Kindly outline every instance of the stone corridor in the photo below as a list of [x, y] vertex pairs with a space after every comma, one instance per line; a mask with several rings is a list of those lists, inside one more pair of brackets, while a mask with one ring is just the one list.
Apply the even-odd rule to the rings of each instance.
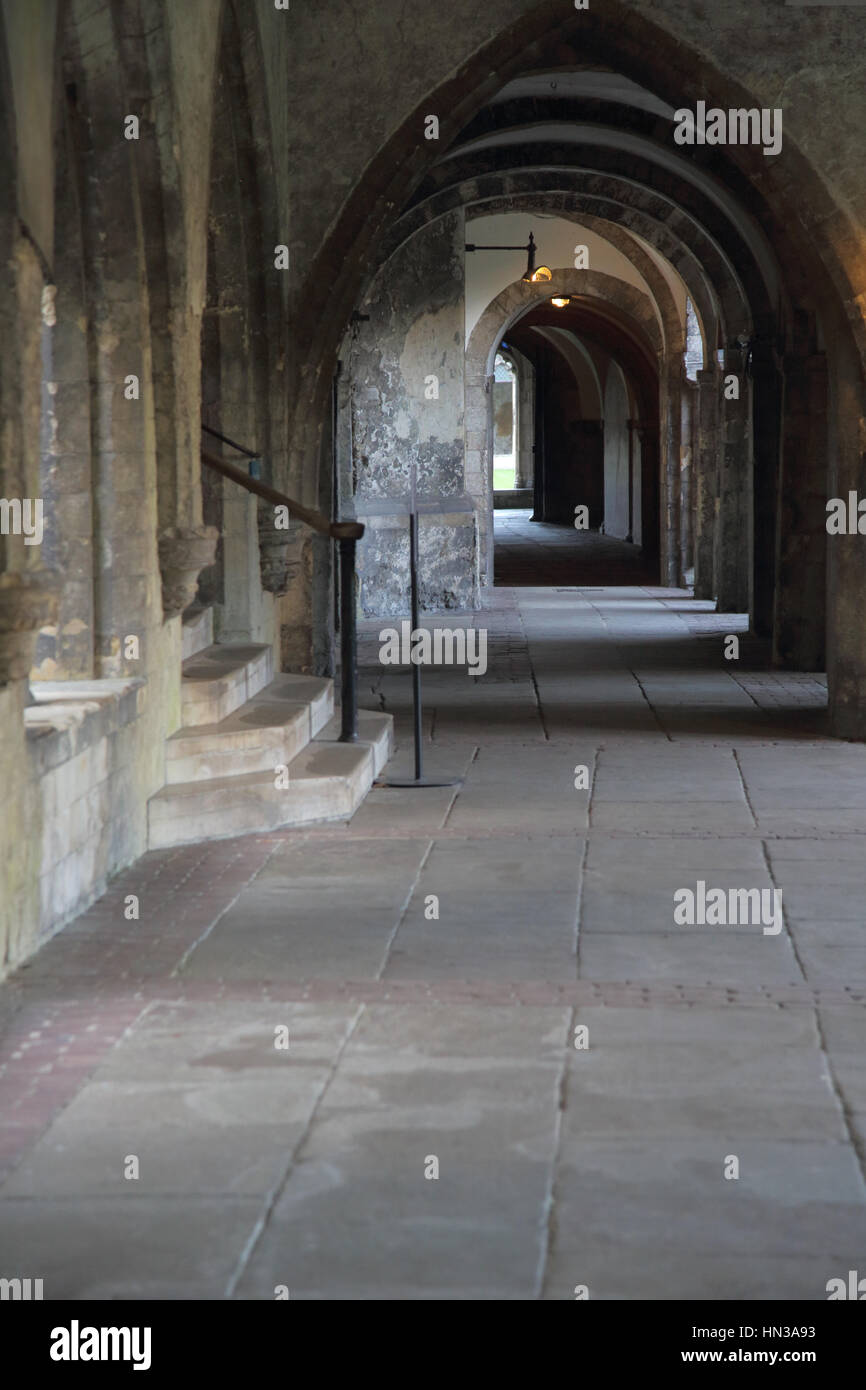
[[503, 509], [496, 511], [494, 519], [495, 545], [495, 582], [506, 587], [525, 587], [570, 585], [620, 585], [646, 582], [650, 578], [640, 547], [597, 531], [579, 531], [566, 525], [532, 520], [532, 511]]
[[[498, 588], [476, 623], [489, 629], [490, 669], [478, 680], [459, 670], [424, 673], [426, 771], [464, 779], [458, 788], [374, 789], [351, 821], [153, 852], [114, 880], [107, 895], [0, 987], [0, 1238], [4, 1266], [43, 1276], [46, 1299], [573, 1299], [817, 1299], [862, 1258], [866, 1233], [865, 957], [861, 893], [866, 812], [866, 749], [826, 737], [826, 689], [820, 678], [770, 671], [741, 619], [717, 614], [683, 590]], [[673, 892], [703, 879], [711, 886], [782, 889], [785, 925], [776, 936], [756, 926], [674, 926]], [[377, 665], [378, 621], [362, 632], [362, 705], [397, 714], [398, 752], [387, 773], [411, 772], [409, 673]], [[740, 661], [724, 660], [724, 637], [741, 633]], [[124, 920], [124, 901], [137, 894], [141, 920]], [[588, 768], [589, 789], [575, 789], [577, 767]]]
[[[752, 1301], [811, 1304], [795, 1327], [824, 1321], [814, 1304], [866, 1298], [866, 178], [866, 0], [495, 0], [485, 5], [419, 0], [0, 0], [0, 971], [0, 1304], [43, 1301], [52, 1361], [103, 1359], [153, 1329], [154, 1370], [233, 1380], [285, 1364], [284, 1325], [256, 1304], [281, 1300], [594, 1301], [597, 1345], [666, 1371], [737, 1316], [741, 1343], [724, 1360], [818, 1360], [848, 1351], [833, 1309], [822, 1346], [750, 1348]], [[144, 1306], [132, 1328], [83, 1328], [97, 1301]], [[425, 786], [415, 781], [413, 675], [421, 685]], [[193, 1303], [220, 1300], [226, 1327], [195, 1336]], [[15, 1333], [39, 1369], [48, 1359], [41, 1334]]]

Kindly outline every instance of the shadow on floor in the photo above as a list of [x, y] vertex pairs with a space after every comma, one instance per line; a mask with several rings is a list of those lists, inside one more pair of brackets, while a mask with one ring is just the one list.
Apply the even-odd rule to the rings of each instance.
[[494, 513], [494, 581], [496, 585], [512, 587], [552, 587], [578, 585], [658, 584], [657, 570], [648, 566], [640, 547], [595, 531], [578, 531], [565, 525], [531, 521], [532, 511], [499, 509]]

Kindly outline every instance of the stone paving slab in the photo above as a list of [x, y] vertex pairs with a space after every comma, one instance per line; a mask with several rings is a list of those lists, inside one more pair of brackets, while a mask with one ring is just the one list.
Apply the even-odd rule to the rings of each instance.
[[[272, 981], [293, 980], [317, 973], [343, 979], [347, 974], [376, 977], [396, 925], [396, 915], [388, 919], [381, 909], [357, 908], [347, 916], [344, 910], [328, 910], [327, 901], [314, 909], [308, 907], [304, 915], [275, 922], [270, 909], [258, 913], [253, 907], [240, 907], [237, 912], [226, 916], [184, 968], [183, 980], [219, 982], [223, 980]], [[328, 962], [322, 960], [322, 938], [326, 935], [333, 958]]]
[[478, 978], [533, 979], [540, 973], [553, 978], [562, 970], [576, 975], [575, 951], [577, 907], [575, 894], [538, 891], [529, 905], [524, 896], [478, 885], [472, 892], [438, 892], [438, 920], [427, 917], [429, 895], [441, 887], [439, 872], [432, 866], [421, 874], [418, 887], [403, 917], [388, 956], [385, 978]]
[[[458, 793], [451, 787], [399, 788], [378, 787], [374, 785], [352, 822], [353, 833], [371, 836], [388, 832], [395, 824], [420, 834], [432, 834], [441, 829], [449, 819], [449, 812]], [[407, 763], [399, 770], [392, 761], [384, 775], [414, 777], [414, 768]], [[442, 770], [442, 775], [461, 775], [455, 762], [450, 768]], [[440, 774], [428, 766], [425, 770], [426, 775], [432, 777]]]
[[811, 1011], [757, 1013], [734, 1006], [709, 1013], [652, 1008], [647, 1012], [607, 1007], [601, 1014], [578, 1008], [577, 1023], [588, 1028], [585, 1050], [570, 1049], [562, 1132], [563, 1149], [587, 1136], [631, 1141], [635, 1135], [666, 1139], [712, 1134], [745, 1138], [810, 1140], [817, 1132], [843, 1143], [848, 1139], [842, 1110], [821, 1051], [817, 1025]]
[[[561, 1011], [531, 1010], [519, 1023], [510, 1010], [491, 1010], [481, 1050], [474, 1011], [370, 1009], [346, 1048], [339, 1071], [318, 1111], [308, 1139], [274, 1211], [272, 1222], [252, 1257], [246, 1285], [266, 1286], [280, 1272], [299, 1296], [355, 1298], [370, 1285], [372, 1272], [382, 1259], [408, 1269], [416, 1290], [428, 1297], [532, 1297], [542, 1246], [547, 1176], [556, 1138], [556, 1098], [566, 1031]], [[424, 1178], [431, 1157], [438, 1160], [438, 1178]]]
[[[163, 1195], [266, 1195], [278, 1181], [294, 1148], [300, 1143], [327, 1070], [306, 1069], [301, 1080], [296, 1069], [289, 1079], [273, 1075], [264, 1080], [200, 1081], [185, 1086], [161, 1077], [147, 1084], [126, 1077], [114, 1083], [91, 1081], [0, 1188], [0, 1204], [13, 1197], [116, 1197], [125, 1201]], [[128, 1178], [130, 1156], [138, 1162], [138, 1177]]]
[[816, 985], [834, 985], [851, 979], [866, 980], [866, 944], [862, 943], [855, 945], [821, 943], [813, 945], [798, 937], [797, 949], [807, 981]]
[[42, 1194], [37, 1198], [0, 1200], [0, 1223], [4, 1269], [40, 1270], [46, 1300], [216, 1300], [224, 1297], [260, 1210], [260, 1199], [247, 1196], [192, 1197], [188, 1195], [155, 1197], [49, 1198]]
[[[658, 984], [666, 982], [692, 986], [699, 985], [740, 986], [744, 978], [758, 979], [772, 988], [799, 983], [803, 977], [798, 960], [789, 942], [782, 938], [766, 938], [737, 929], [736, 935], [689, 935], [649, 931], [627, 932], [581, 932], [579, 940], [579, 966], [581, 978], [592, 980], [624, 979]], [[704, 928], [707, 934], [714, 929]]]
[[[102, 1083], [122, 1081], [125, 1076], [134, 1076], [138, 1082], [152, 1082], [162, 1078], [174, 1085], [189, 1085], [208, 1080], [232, 1080], [242, 1076], [259, 1083], [286, 1074], [286, 1061], [306, 1069], [331, 1065], [356, 1013], [356, 1005], [324, 1002], [304, 1003], [277, 995], [266, 1002], [257, 1002], [252, 998], [221, 998], [216, 1008], [212, 999], [202, 1002], [187, 998], [154, 1000], [98, 1066], [93, 1079]], [[273, 1046], [277, 1026], [289, 1027], [289, 1048], [286, 1052]]]
[[[825, 1298], [826, 1281], [862, 1264], [866, 1223], [866, 952], [860, 890], [866, 858], [866, 754], [820, 735], [820, 682], [760, 669], [761, 647], [744, 638], [736, 673], [723, 665], [721, 636], [744, 625], [675, 590], [597, 587], [598, 592], [496, 591], [475, 624], [490, 627], [490, 671], [477, 683], [456, 671], [425, 673], [425, 767], [464, 779], [456, 789], [375, 790], [350, 821], [150, 854], [115, 879], [105, 896], [0, 990], [0, 1273], [38, 1271], [49, 1297], [268, 1299], [285, 1283], [294, 1299], [569, 1299], [586, 1282], [593, 1298]], [[675, 927], [672, 893], [701, 879], [711, 887], [782, 887], [786, 925], [776, 938], [754, 927]], [[397, 753], [387, 771], [412, 771], [411, 677], [368, 667], [369, 704], [396, 713]], [[138, 1182], [122, 1178], [122, 1159], [135, 1152], [142, 1163]], [[141, 921], [123, 919], [127, 893], [140, 895]], [[575, 765], [590, 767], [591, 788], [574, 790]], [[289, 1027], [289, 1053], [273, 1048], [277, 1026]], [[574, 1049], [573, 1029], [589, 1027], [589, 1051]], [[738, 1155], [740, 1179], [725, 1181], [722, 1164]], [[423, 1176], [430, 1155], [439, 1158], [439, 1179]]]
[[757, 811], [756, 816], [758, 828], [765, 838], [799, 836], [803, 837], [826, 836], [838, 833], [847, 834], [854, 832], [866, 835], [866, 807], [854, 809], [823, 809], [819, 807], [805, 808], [801, 810]]
[[[752, 1139], [733, 1131], [729, 1134], [692, 1139], [616, 1141], [584, 1140], [562, 1145], [558, 1170], [554, 1251], [569, 1251], [582, 1260], [590, 1282], [592, 1252], [617, 1247], [624, 1265], [633, 1258], [651, 1259], [654, 1252], [683, 1251], [692, 1255], [749, 1258], [799, 1257], [814, 1274], [816, 1295], [822, 1294], [827, 1279], [858, 1264], [866, 1241], [866, 1211], [861, 1174], [854, 1151], [849, 1144]], [[726, 1180], [724, 1174], [729, 1155], [739, 1159], [739, 1179]]]
[[631, 802], [609, 800], [593, 803], [591, 824], [593, 829], [616, 831], [620, 833], [653, 833], [663, 824], [672, 832], [686, 831], [708, 835], [718, 833], [733, 835], [750, 829], [754, 823], [752, 815], [745, 801], [719, 801], [679, 800], [674, 803], [651, 800]]
[[648, 1249], [639, 1256], [616, 1243], [597, 1245], [589, 1251], [553, 1250], [548, 1264], [544, 1300], [574, 1300], [576, 1286], [587, 1286], [590, 1300], [645, 1301], [704, 1301], [714, 1304], [731, 1300], [804, 1302], [825, 1300], [827, 1279], [838, 1276], [847, 1277], [847, 1266], [834, 1265], [831, 1273], [824, 1277], [832, 1262], [824, 1258], [806, 1260], [802, 1256], [772, 1257], [750, 1254], [748, 1258], [717, 1255], [700, 1250]]
[[848, 1017], [846, 1013], [820, 1009], [819, 1016], [824, 1044], [834, 1073], [846, 1103], [854, 1111], [866, 1111], [866, 1029], [866, 1018]]
[[[785, 888], [786, 907], [789, 923], [789, 933], [801, 959], [805, 959], [804, 952], [812, 949], [826, 947], [831, 950], [836, 947], [857, 948], [863, 945], [864, 928], [862, 918], [855, 916], [839, 919], [828, 917], [798, 918], [795, 913], [788, 912], [787, 903], [791, 888]], [[864, 978], [861, 974], [845, 978]]]

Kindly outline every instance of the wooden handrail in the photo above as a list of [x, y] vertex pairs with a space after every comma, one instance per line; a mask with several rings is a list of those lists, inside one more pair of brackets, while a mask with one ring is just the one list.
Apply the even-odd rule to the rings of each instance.
[[245, 472], [230, 462], [202, 448], [201, 453], [202, 461], [210, 468], [235, 482], [240, 486], [274, 504], [286, 507], [289, 513], [318, 533], [329, 536], [337, 540], [360, 539], [364, 534], [364, 525], [359, 522], [331, 522], [324, 514], [305, 506], [257, 479], [253, 479]]

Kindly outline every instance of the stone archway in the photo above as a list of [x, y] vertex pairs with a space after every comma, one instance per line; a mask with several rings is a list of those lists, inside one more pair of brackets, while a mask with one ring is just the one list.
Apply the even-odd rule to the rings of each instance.
[[[449, 162], [441, 154], [505, 83], [522, 72], [595, 64], [628, 77], [674, 107], [704, 99], [741, 107], [772, 104], [777, 90], [769, 70], [757, 76], [730, 24], [742, 16], [723, 17], [710, 36], [698, 16], [681, 10], [663, 26], [642, 0], [627, 5], [603, 0], [590, 11], [568, 17], [552, 2], [516, 7], [492, 40], [470, 23], [426, 56], [423, 77], [414, 71], [406, 83], [390, 141], [345, 170], [339, 195], [317, 210], [318, 225], [305, 227], [306, 272], [292, 286], [297, 305], [314, 330], [296, 352], [298, 391], [293, 411], [293, 444], [310, 478], [318, 473], [327, 409], [327, 392], [339, 343], [364, 285], [374, 276], [394, 214], [430, 197]], [[743, 411], [731, 424], [744, 460], [754, 438], [755, 524], [753, 554], [765, 559], [774, 549], [776, 498], [787, 483], [787, 464], [780, 459], [781, 364], [776, 294], [769, 293], [743, 237], [747, 225], [763, 228], [780, 270], [779, 286], [793, 313], [819, 320], [827, 353], [830, 401], [826, 470], [830, 489], [839, 495], [859, 482], [861, 420], [866, 417], [866, 319], [862, 312], [864, 266], [856, 221], [861, 199], [852, 162], [843, 167], [828, 135], [814, 131], [814, 103], [800, 91], [782, 152], [770, 163], [750, 149], [696, 152], [683, 164], [671, 159], [670, 132], [657, 122], [641, 150], [598, 151], [591, 141], [568, 147], [566, 163], [586, 163], [587, 189], [597, 201], [591, 210], [604, 217], [612, 174], [659, 199], [660, 219], [676, 230], [704, 221], [712, 263], [744, 278], [758, 333], [765, 335], [749, 385], [755, 427]], [[838, 730], [866, 729], [866, 664], [859, 635], [859, 563], [857, 547], [842, 537], [832, 550], [829, 574], [830, 690]], [[464, 168], [472, 191], [467, 203], [509, 193], [527, 172], [500, 159], [491, 178], [481, 162]], [[756, 630], [765, 633], [773, 621], [774, 575], [764, 576], [751, 595]], [[440, 112], [442, 144], [431, 148], [422, 139], [426, 112]], [[770, 19], [756, 13], [751, 19], [753, 41], [772, 50]], [[727, 211], [708, 192], [712, 183], [734, 213], [725, 252]], [[806, 17], [792, 13], [793, 42], [805, 42]], [[793, 320], [785, 314], [785, 330], [793, 335]], [[832, 180], [818, 174], [822, 168], [835, 171]], [[831, 54], [828, 70], [840, 73]], [[726, 333], [742, 331], [730, 320]]]
[[[559, 4], [541, 4], [512, 22], [462, 64], [452, 65], [454, 76], [428, 92], [367, 169], [330, 225], [328, 239], [310, 262], [308, 275], [295, 288], [299, 304], [305, 303], [316, 327], [310, 339], [310, 367], [322, 354], [329, 359], [324, 375], [329, 378], [330, 364], [361, 287], [379, 264], [379, 245], [396, 207], [405, 206], [441, 148], [427, 149], [418, 137], [429, 109], [449, 113], [442, 120], [442, 139], [446, 145], [495, 90], [521, 69], [574, 62], [583, 64], [593, 59], [659, 91], [664, 98], [680, 105], [686, 96], [705, 97], [708, 92], [725, 92], [735, 105], [748, 106], [754, 97], [734, 76], [725, 76], [702, 51], [698, 28], [682, 18], [678, 35], [656, 24], [653, 18], [609, 0], [579, 17], [564, 18]], [[822, 238], [823, 271], [833, 276], [844, 301], [852, 302], [860, 275], [847, 275], [853, 241], [843, 229], [824, 185], [798, 150], [788, 142], [770, 174], [762, 167], [760, 190], [754, 182], [758, 171], [748, 152], [729, 152], [739, 188], [751, 183], [752, 194], [771, 205], [774, 229], [793, 238], [805, 223]], [[307, 403], [299, 399], [294, 421], [306, 438], [296, 437], [314, 465], [319, 444], [306, 435]], [[330, 329], [327, 308], [338, 308], [338, 300], [345, 306]], [[802, 246], [785, 258], [790, 267], [802, 261]], [[317, 421], [308, 420], [318, 435], [322, 423], [323, 393]], [[803, 192], [811, 205], [808, 219], [801, 218]], [[748, 167], [746, 175], [738, 168], [737, 159]]]
[[[615, 315], [622, 330], [631, 335], [645, 357], [663, 374], [666, 358], [664, 334], [654, 303], [639, 289], [602, 272], [571, 269], [554, 269], [552, 281], [538, 284], [518, 280], [506, 288], [487, 306], [472, 331], [465, 353], [465, 438], [464, 471], [466, 492], [474, 499], [478, 521], [478, 579], [482, 587], [492, 583], [492, 530], [493, 508], [491, 397], [490, 383], [497, 346], [510, 327], [528, 312], [558, 294], [576, 296], [589, 303], [596, 302]], [[670, 416], [664, 386], [661, 393], [666, 410], [665, 419]], [[676, 461], [679, 468], [679, 442], [676, 438]]]
[[727, 239], [715, 240], [697, 217], [685, 215], [672, 198], [617, 173], [602, 174], [591, 168], [536, 169], [515, 169], [457, 179], [412, 205], [383, 241], [383, 253], [391, 254], [393, 247], [425, 225], [459, 206], [471, 207], [476, 216], [507, 209], [535, 206], [559, 215], [595, 216], [608, 226], [634, 231], [665, 258], [688, 286], [694, 302], [702, 307], [708, 321], [719, 316], [724, 334], [750, 332], [757, 317], [771, 312], [772, 298], [755, 259], [747, 247], [738, 243], [728, 225]]

